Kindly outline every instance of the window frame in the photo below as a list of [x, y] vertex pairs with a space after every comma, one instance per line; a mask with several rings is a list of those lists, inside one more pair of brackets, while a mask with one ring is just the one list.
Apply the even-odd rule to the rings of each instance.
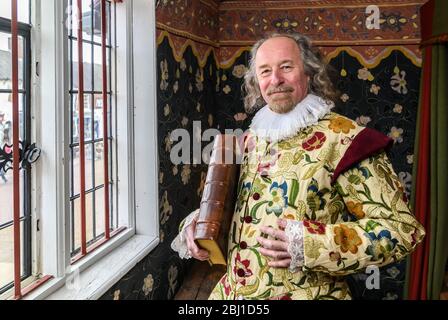
[[[28, 278], [33, 276], [33, 249], [31, 202], [32, 197], [31, 190], [31, 186], [32, 168], [20, 168], [24, 175], [20, 182], [21, 184], [20, 195], [23, 200], [23, 205], [20, 206], [23, 211], [23, 217], [19, 220], [25, 224], [21, 230], [21, 237], [20, 241], [24, 241], [21, 253], [21, 261], [23, 268], [22, 282]], [[22, 142], [25, 147], [31, 143], [31, 68], [31, 25], [24, 22], [18, 22], [17, 30], [18, 36], [23, 38], [23, 51], [24, 55], [23, 62], [23, 85], [21, 90], [19, 86], [19, 97], [23, 95], [22, 105], [23, 111], [24, 126], [19, 129], [24, 129]], [[11, 20], [0, 16], [0, 32], [10, 34], [12, 37], [11, 30]], [[0, 295], [1, 296], [13, 287], [14, 283], [12, 282], [1, 288]], [[12, 93], [12, 88], [7, 90], [2, 90], [1, 94]], [[10, 223], [12, 227], [13, 218]], [[9, 226], [3, 227], [8, 228]]]
[[[54, 276], [23, 299], [97, 299], [103, 294], [138, 262], [153, 250], [159, 242], [158, 153], [157, 141], [148, 145], [146, 137], [157, 137], [155, 4], [152, 0], [136, 1], [129, 0], [117, 5], [117, 21], [124, 21], [126, 28], [117, 29], [117, 69], [112, 73], [126, 76], [117, 82], [115, 102], [118, 107], [116, 117], [125, 120], [117, 129], [116, 157], [122, 157], [125, 161], [118, 159], [117, 175], [118, 193], [118, 211], [129, 214], [129, 224], [128, 228], [82, 259], [70, 265], [70, 235], [68, 231], [70, 215], [69, 188], [69, 157], [70, 130], [67, 119], [70, 119], [69, 98], [68, 31], [65, 25], [67, 1], [48, 1], [36, 0], [36, 7], [32, 14], [32, 21], [36, 22], [32, 32], [32, 111], [32, 139], [37, 141], [42, 150], [41, 158], [36, 165], [36, 173], [32, 180], [33, 197], [32, 206], [34, 220], [33, 235], [36, 240], [33, 247], [37, 274]], [[76, 291], [69, 284], [73, 279], [82, 285]], [[101, 281], [88, 281], [101, 274]], [[153, 32], [139, 32], [143, 27]], [[45, 19], [39, 18], [45, 11]], [[109, 271], [111, 260], [114, 265]], [[127, 259], [122, 259], [125, 252]]]
[[[112, 98], [116, 92], [116, 77], [112, 78], [115, 65], [115, 56], [114, 47], [116, 39], [116, 25], [109, 22], [116, 18], [115, 5], [112, 0], [107, 0], [106, 12], [108, 20], [108, 36], [106, 40], [106, 59], [110, 67], [107, 71], [107, 101], [110, 112], [107, 116], [108, 126], [108, 132], [101, 137], [95, 137], [94, 130], [95, 108], [95, 97], [102, 96], [102, 82], [96, 83], [95, 78], [95, 72], [102, 74], [102, 69], [96, 70], [94, 55], [96, 49], [102, 50], [101, 42], [95, 42], [94, 35], [95, 8], [90, 8], [90, 25], [86, 27], [93, 32], [88, 38], [83, 39], [82, 45], [90, 48], [91, 67], [90, 74], [90, 83], [85, 85], [90, 85], [89, 89], [84, 88], [84, 104], [91, 100], [90, 113], [90, 121], [85, 121], [85, 134], [90, 126], [89, 139], [85, 140], [85, 153], [91, 147], [91, 186], [84, 191], [86, 196], [91, 195], [91, 204], [87, 204], [86, 208], [91, 205], [92, 213], [92, 231], [93, 239], [87, 241], [87, 249], [91, 250], [101, 242], [104, 236], [96, 234], [96, 210], [96, 199], [99, 198], [98, 191], [109, 187], [109, 203], [110, 231], [113, 233], [123, 229], [114, 218], [117, 213], [113, 203], [117, 204], [117, 186], [114, 168], [118, 165], [115, 151], [116, 133], [113, 129], [112, 118], [116, 111], [116, 105]], [[68, 53], [70, 57], [68, 61], [70, 71], [68, 84], [70, 97], [69, 102], [71, 115], [70, 120], [70, 160], [74, 158], [73, 154], [80, 145], [79, 138], [75, 141], [73, 133], [78, 124], [74, 124], [73, 117], [75, 109], [74, 102], [79, 92], [79, 88], [74, 89], [75, 78], [73, 72], [77, 63], [72, 60], [75, 54], [74, 47], [75, 42], [79, 45], [77, 37], [77, 30], [71, 29], [68, 33], [69, 48]], [[105, 181], [98, 186], [95, 179], [96, 167], [94, 156], [96, 143], [104, 142], [106, 138], [109, 147], [108, 152], [109, 161], [111, 165], [108, 169], [110, 183]], [[72, 262], [85, 257], [80, 253], [81, 246], [75, 248], [75, 230], [75, 220], [75, 201], [80, 198], [80, 190], [74, 190], [75, 171], [73, 162], [70, 162], [70, 186], [71, 214], [70, 225]], [[77, 0], [67, 0], [72, 8]], [[92, 6], [95, 0], [90, 0]], [[97, 9], [101, 9], [101, 4]], [[108, 6], [111, 11], [107, 11]], [[88, 177], [86, 173], [86, 182]]]

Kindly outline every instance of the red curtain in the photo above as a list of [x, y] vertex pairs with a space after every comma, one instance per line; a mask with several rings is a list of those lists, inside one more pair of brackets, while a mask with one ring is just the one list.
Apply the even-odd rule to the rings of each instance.
[[416, 185], [414, 210], [417, 220], [425, 227], [426, 235], [422, 244], [417, 247], [411, 257], [411, 264], [409, 280], [410, 281], [408, 298], [414, 300], [427, 299], [427, 276], [429, 255], [430, 223], [430, 122], [431, 82], [432, 54], [431, 47], [426, 47], [424, 53], [424, 58], [422, 74], [423, 74], [423, 81], [420, 106], [420, 113], [419, 134], [417, 168]]
[[[446, 100], [440, 90], [444, 92], [443, 83], [445, 78], [440, 76], [446, 73], [443, 62], [445, 57], [439, 53], [448, 40], [448, 26], [446, 22], [448, 18], [448, 6], [446, 0], [430, 0], [421, 7], [420, 13], [423, 62], [419, 108], [418, 125], [415, 149], [416, 149], [416, 166], [414, 170], [414, 184], [413, 206], [416, 217], [426, 230], [426, 236], [421, 245], [417, 247], [411, 258], [407, 276], [408, 280], [408, 299], [439, 299], [439, 282], [443, 276], [443, 271], [446, 260], [446, 251], [441, 243], [436, 246], [434, 241], [446, 241], [447, 237], [444, 232], [446, 211], [441, 203], [442, 199], [434, 200], [436, 195], [446, 188], [447, 183], [445, 179], [434, 174], [444, 159], [436, 157], [439, 153], [443, 155], [445, 144], [438, 145], [435, 141], [436, 130], [440, 124], [440, 117], [444, 117], [446, 108], [443, 104]], [[436, 79], [442, 79], [442, 83], [438, 83]], [[447, 173], [442, 169], [443, 174]]]

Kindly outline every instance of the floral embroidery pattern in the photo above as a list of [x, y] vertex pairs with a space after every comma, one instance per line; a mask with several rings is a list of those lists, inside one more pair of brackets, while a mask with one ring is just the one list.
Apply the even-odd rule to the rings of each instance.
[[244, 75], [247, 69], [245, 65], [241, 64], [237, 65], [236, 64], [233, 68], [232, 74], [237, 78], [242, 78]]
[[406, 72], [403, 70], [398, 73], [395, 73], [391, 78], [390, 84], [392, 88], [392, 89], [401, 94], [407, 94], [408, 92], [407, 85], [407, 81], [405, 80]]
[[165, 90], [168, 88], [168, 83], [167, 81], [169, 77], [168, 72], [168, 63], [166, 59], [165, 59], [160, 62], [160, 67], [161, 71], [160, 75], [161, 75], [160, 89], [164, 91]]
[[332, 132], [338, 133], [342, 132], [346, 134], [349, 133], [350, 130], [355, 128], [354, 124], [349, 120], [345, 118], [341, 117], [337, 117], [332, 119], [331, 118], [328, 128], [329, 128], [334, 131]]
[[370, 92], [376, 95], [378, 95], [379, 91], [381, 88], [381, 87], [374, 84], [373, 83], [370, 89]]
[[403, 136], [402, 138], [403, 130], [404, 129], [400, 128], [392, 127], [388, 135], [390, 137], [394, 140], [394, 143], [399, 143], [403, 142]]
[[325, 232], [325, 224], [315, 221], [308, 220], [304, 220], [303, 223], [304, 227], [306, 227], [308, 231], [309, 232], [313, 234], [324, 234]]
[[225, 296], [229, 296], [231, 290], [230, 285], [229, 285], [227, 276], [225, 274], [225, 277], [224, 275], [220, 281], [221, 284], [224, 290], [224, 292]]
[[320, 132], [315, 132], [312, 137], [311, 137], [303, 142], [302, 145], [303, 149], [307, 150], [305, 151], [310, 151], [321, 148], [326, 139], [326, 137], [324, 133]]
[[[235, 263], [227, 274], [231, 289], [229, 293], [222, 281], [215, 290], [216, 297], [231, 298], [233, 294], [252, 299], [276, 298], [285, 295], [285, 288], [291, 293], [312, 286], [306, 299], [319, 298], [318, 288], [332, 292], [331, 286], [318, 287], [320, 282], [329, 275], [345, 275], [362, 270], [371, 261], [377, 264], [378, 260], [372, 260], [383, 254], [382, 264], [392, 263], [394, 259], [410, 252], [424, 235], [417, 222], [410, 228], [406, 222], [406, 233], [399, 225], [410, 218], [410, 214], [402, 197], [400, 180], [394, 173], [385, 154], [381, 153], [358, 163], [340, 175], [333, 186], [324, 178], [331, 176], [333, 166], [336, 166], [362, 128], [353, 121], [336, 114], [330, 114], [317, 125], [301, 132], [298, 136], [283, 141], [277, 145], [267, 147], [266, 141], [255, 141], [254, 152], [261, 152], [265, 156], [254, 158], [262, 162], [255, 166], [245, 165], [240, 184], [241, 188], [232, 227], [229, 253]], [[269, 260], [263, 257], [257, 249], [259, 245], [255, 238], [264, 235], [259, 229], [262, 225], [276, 227], [279, 217], [303, 220], [304, 268], [307, 274], [284, 275], [285, 269], [270, 268], [267, 264]], [[389, 239], [386, 226], [390, 228], [390, 224], [382, 222], [381, 212], [391, 213], [392, 204], [407, 217], [393, 216], [400, 238]], [[389, 187], [389, 192], [385, 193], [375, 186], [379, 184]], [[334, 143], [342, 139], [346, 144]]]
[[168, 298], [171, 298], [173, 295], [174, 297], [175, 289], [177, 286], [177, 280], [178, 270], [176, 266], [175, 265], [171, 265], [168, 270], [168, 281], [169, 287], [168, 294]]
[[360, 116], [356, 118], [356, 123], [359, 125], [366, 126], [368, 123], [372, 121], [372, 119], [370, 117], [366, 116]]
[[383, 230], [376, 235], [372, 232], [368, 233], [368, 236], [371, 240], [372, 244], [368, 246], [365, 253], [372, 256], [371, 260], [375, 261], [384, 260], [392, 255], [398, 241], [397, 239], [392, 238], [390, 231], [386, 230]]
[[335, 226], [334, 231], [335, 234], [334, 239], [335, 243], [340, 246], [342, 252], [345, 253], [349, 251], [355, 255], [358, 251], [358, 246], [362, 244], [362, 240], [358, 235], [355, 229], [344, 226], [346, 225]]
[[348, 101], [350, 98], [348, 95], [349, 94], [343, 93], [345, 94], [342, 94], [340, 98], [344, 103]]
[[398, 113], [402, 113], [403, 107], [403, 106], [399, 104], [395, 104], [393, 110], [393, 112]]
[[270, 190], [270, 198], [267, 205], [266, 210], [267, 214], [273, 213], [278, 216], [282, 213], [284, 208], [286, 207], [288, 202], [287, 191], [287, 186], [286, 181], [279, 185], [276, 181], [271, 185]]
[[365, 167], [356, 166], [351, 170], [343, 174], [347, 177], [347, 178], [349, 182], [358, 185], [365, 182], [370, 176], [372, 176], [371, 172]]
[[362, 203], [355, 203], [352, 201], [348, 201], [346, 204], [349, 211], [351, 213], [356, 216], [357, 219], [361, 219], [365, 216], [365, 212], [362, 209]]
[[148, 274], [146, 278], [145, 276], [143, 288], [142, 289], [144, 293], [146, 296], [153, 290], [154, 280], [152, 274]]
[[[308, 191], [306, 200], [309, 207], [313, 212], [323, 209], [326, 203], [326, 201], [323, 196], [326, 191], [326, 189], [322, 190], [319, 190], [319, 186], [317, 181], [313, 178], [307, 189]], [[310, 218], [314, 220], [314, 215]]]
[[167, 191], [165, 191], [162, 197], [160, 205], [161, 209], [161, 223], [162, 225], [166, 223], [170, 217], [173, 211], [173, 209], [168, 200], [168, 195]]
[[364, 67], [364, 68], [358, 70], [358, 78], [362, 80], [374, 81], [374, 77], [368, 69]]
[[245, 285], [246, 283], [246, 277], [248, 277], [252, 275], [253, 274], [250, 268], [249, 269], [250, 264], [250, 260], [246, 259], [242, 260], [240, 254], [238, 253], [235, 260], [235, 265], [233, 269], [234, 274], [237, 276], [237, 280], [240, 284]]

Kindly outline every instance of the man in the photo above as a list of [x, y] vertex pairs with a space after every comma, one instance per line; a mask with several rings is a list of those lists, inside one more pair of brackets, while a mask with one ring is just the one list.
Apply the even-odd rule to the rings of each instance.
[[[244, 141], [244, 148], [237, 202], [230, 232], [227, 271], [211, 294], [210, 299], [351, 299], [350, 293], [343, 276], [356, 272], [363, 272], [368, 265], [382, 266], [402, 259], [412, 251], [425, 235], [423, 227], [417, 222], [407, 206], [402, 186], [384, 151], [391, 141], [388, 137], [371, 129], [358, 126], [354, 121], [330, 111], [334, 92], [324, 64], [303, 35], [275, 34], [256, 43], [253, 48], [249, 69], [245, 77], [245, 106], [249, 109], [261, 102], [266, 105], [254, 117]], [[193, 239], [197, 210], [185, 219], [179, 235], [172, 244], [181, 256], [204, 260], [208, 259], [208, 252], [199, 248]]]

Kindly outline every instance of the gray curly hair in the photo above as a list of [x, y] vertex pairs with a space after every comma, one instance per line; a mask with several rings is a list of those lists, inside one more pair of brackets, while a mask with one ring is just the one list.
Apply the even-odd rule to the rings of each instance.
[[308, 37], [297, 33], [273, 33], [255, 43], [251, 50], [251, 57], [249, 63], [249, 68], [244, 77], [244, 82], [242, 89], [245, 94], [244, 103], [245, 108], [248, 113], [252, 113], [261, 107], [266, 104], [261, 94], [256, 74], [255, 61], [256, 55], [258, 50], [263, 43], [272, 38], [279, 37], [284, 37], [289, 38], [295, 41], [299, 48], [302, 62], [303, 62], [305, 74], [310, 77], [308, 92], [319, 96], [328, 101], [335, 101], [338, 97], [338, 93], [329, 77], [328, 66], [324, 61], [320, 53], [316, 48], [312, 46], [311, 41]]

